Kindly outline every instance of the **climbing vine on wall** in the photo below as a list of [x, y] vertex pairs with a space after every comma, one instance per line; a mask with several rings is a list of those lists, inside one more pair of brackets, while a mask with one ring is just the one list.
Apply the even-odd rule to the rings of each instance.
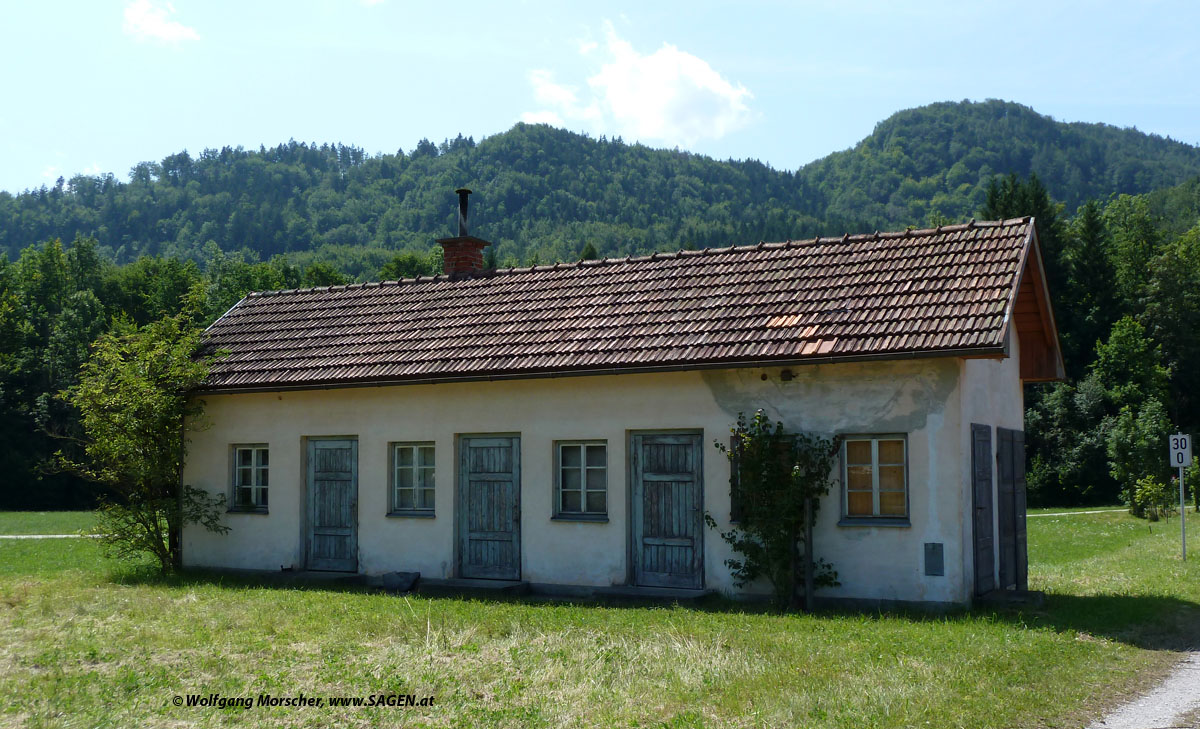
[[[839, 442], [812, 434], [787, 432], [781, 422], [773, 422], [760, 408], [748, 420], [744, 413], [739, 414], [729, 445], [717, 441], [714, 445], [731, 460], [731, 529], [720, 534], [739, 556], [725, 561], [740, 587], [764, 577], [772, 586], [779, 607], [795, 606], [802, 595], [806, 609], [812, 608], [812, 594], [815, 587], [837, 585], [837, 574], [827, 562], [814, 559], [812, 529], [820, 498], [829, 492]], [[705, 516], [709, 528], [717, 528], [717, 523], [710, 513]]]

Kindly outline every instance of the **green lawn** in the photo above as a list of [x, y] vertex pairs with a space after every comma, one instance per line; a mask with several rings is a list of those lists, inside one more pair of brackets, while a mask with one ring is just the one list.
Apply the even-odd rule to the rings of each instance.
[[[1121, 513], [1030, 519], [1031, 587], [1050, 592], [1043, 609], [987, 610], [943, 616], [858, 614], [776, 615], [720, 600], [700, 607], [620, 607], [532, 601], [397, 597], [356, 590], [277, 588], [201, 575], [158, 581], [150, 572], [105, 562], [92, 540], [0, 540], [0, 725], [39, 727], [215, 726], [524, 726], [1025, 727], [1075, 727], [1167, 670], [1185, 637], [1200, 634], [1200, 566], [1178, 560], [1178, 520], [1150, 525]], [[286, 696], [351, 696], [392, 693], [436, 696], [432, 708], [209, 708], [172, 706], [175, 695]], [[1188, 523], [1200, 538], [1200, 517]]]
[[95, 522], [94, 512], [85, 511], [65, 511], [63, 512], [0, 512], [0, 535], [39, 534], [70, 534], [91, 529]]

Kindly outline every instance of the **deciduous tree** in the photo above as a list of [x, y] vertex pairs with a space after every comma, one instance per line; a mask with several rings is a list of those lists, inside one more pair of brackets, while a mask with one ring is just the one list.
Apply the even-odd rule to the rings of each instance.
[[200, 306], [201, 292], [196, 291], [189, 311], [140, 326], [126, 322], [99, 338], [81, 372], [80, 382], [63, 393], [63, 397], [78, 410], [83, 434], [83, 458], [75, 462], [64, 457], [67, 466], [105, 487], [105, 499], [99, 511], [99, 535], [104, 545], [118, 558], [150, 553], [164, 572], [180, 566], [182, 524], [194, 521], [217, 533], [229, 530], [220, 521], [222, 501], [181, 482], [188, 433], [204, 426], [202, 401], [190, 393], [206, 376], [212, 359], [196, 356], [201, 333], [192, 316]]

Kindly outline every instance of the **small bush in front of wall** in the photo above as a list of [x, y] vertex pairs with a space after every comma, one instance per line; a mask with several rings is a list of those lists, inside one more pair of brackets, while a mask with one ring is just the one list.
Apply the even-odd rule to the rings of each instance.
[[1157, 521], [1170, 515], [1173, 511], [1173, 491], [1167, 484], [1151, 476], [1145, 476], [1137, 480], [1134, 498], [1137, 509], [1143, 513], [1149, 521]]
[[[828, 493], [837, 452], [837, 441], [810, 434], [787, 433], [782, 423], [773, 423], [760, 408], [749, 420], [741, 413], [732, 431], [732, 442], [728, 445], [718, 441], [714, 445], [730, 459], [733, 478], [730, 499], [736, 510], [731, 529], [720, 535], [741, 557], [725, 560], [739, 588], [764, 577], [772, 586], [776, 601], [782, 607], [793, 605], [808, 574], [814, 586], [836, 586], [837, 574], [828, 563], [813, 558], [812, 529], [820, 497]], [[716, 520], [706, 512], [705, 519], [710, 528], [717, 528]], [[806, 603], [811, 607], [811, 594], [805, 592]]]

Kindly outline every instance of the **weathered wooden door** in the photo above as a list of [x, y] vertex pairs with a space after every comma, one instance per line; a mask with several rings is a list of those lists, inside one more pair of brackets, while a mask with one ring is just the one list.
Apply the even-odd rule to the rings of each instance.
[[320, 440], [311, 438], [308, 442], [307, 463], [308, 505], [308, 568], [314, 570], [344, 571], [357, 572], [357, 441], [352, 439]]
[[998, 518], [1000, 534], [1000, 588], [1005, 589], [1027, 590], [1026, 488], [1025, 473], [1024, 432], [1015, 430], [997, 428], [997, 474]]
[[992, 428], [986, 425], [972, 424], [972, 475], [975, 593], [982, 596], [996, 588], [995, 570], [994, 506], [992, 476]]
[[460, 442], [459, 491], [460, 573], [461, 577], [512, 580], [520, 580], [520, 439], [516, 437], [462, 437]]
[[632, 548], [633, 578], [636, 585], [700, 589], [703, 585], [703, 490], [701, 434], [641, 433], [631, 435], [630, 459], [632, 494]]

